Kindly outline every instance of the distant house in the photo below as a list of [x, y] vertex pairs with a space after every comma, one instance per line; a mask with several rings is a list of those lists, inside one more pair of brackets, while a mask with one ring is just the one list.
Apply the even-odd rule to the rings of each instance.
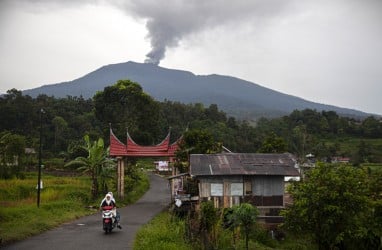
[[331, 162], [334, 163], [348, 163], [350, 162], [350, 158], [349, 157], [345, 157], [335, 156], [333, 158], [332, 156]]
[[190, 175], [198, 181], [199, 193], [199, 200], [203, 201], [212, 200], [215, 206], [220, 208], [225, 207], [230, 207], [245, 202], [250, 203], [258, 207], [260, 211], [260, 215], [264, 217], [279, 217], [278, 213], [284, 206], [284, 195], [285, 191], [284, 182], [284, 177], [299, 176], [296, 160], [291, 154], [268, 154], [246, 153], [226, 153], [224, 154], [192, 154], [190, 157]]
[[155, 167], [158, 172], [169, 171], [171, 171], [172, 170], [170, 166], [169, 165], [169, 161], [154, 161], [154, 163]]
[[34, 148], [25, 148], [24, 151], [26, 155], [32, 155], [36, 154], [36, 152]]

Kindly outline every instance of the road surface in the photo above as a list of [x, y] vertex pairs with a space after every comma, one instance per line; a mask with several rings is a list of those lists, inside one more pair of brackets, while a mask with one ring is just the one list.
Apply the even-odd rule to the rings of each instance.
[[32, 250], [58, 250], [97, 249], [133, 249], [133, 243], [137, 230], [153, 218], [157, 214], [167, 207], [170, 201], [170, 193], [167, 180], [154, 174], [149, 174], [150, 182], [150, 188], [142, 198], [134, 204], [119, 209], [121, 216], [121, 222], [122, 230], [115, 228], [111, 234], [105, 234], [102, 229], [102, 221], [100, 213], [93, 215], [84, 217], [80, 219], [64, 224], [57, 228], [29, 238], [25, 240], [6, 246], [1, 247], [2, 249], [13, 250], [21, 250], [25, 249]]

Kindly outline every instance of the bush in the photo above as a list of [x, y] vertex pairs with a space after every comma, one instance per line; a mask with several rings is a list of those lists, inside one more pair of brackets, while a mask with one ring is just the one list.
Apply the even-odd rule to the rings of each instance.
[[178, 250], [191, 250], [192, 248], [185, 243], [183, 238], [185, 231], [185, 224], [183, 220], [180, 220], [175, 217], [171, 218], [170, 214], [163, 212], [157, 216], [150, 222], [139, 230], [134, 241], [134, 249], [137, 250], [152, 250], [150, 249], [163, 250], [171, 249]]

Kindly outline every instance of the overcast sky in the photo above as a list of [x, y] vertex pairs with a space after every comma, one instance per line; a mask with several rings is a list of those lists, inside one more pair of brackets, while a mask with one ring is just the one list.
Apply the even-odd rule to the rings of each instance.
[[359, 110], [382, 115], [382, 0], [289, 0], [262, 0], [234, 1], [212, 0], [108, 0], [48, 0], [0, 0], [0, 94], [12, 88], [22, 90], [59, 82], [74, 80], [104, 65], [129, 61], [154, 63], [167, 68], [186, 70], [200, 75], [215, 74], [235, 76], [287, 94], [298, 96], [311, 101]]

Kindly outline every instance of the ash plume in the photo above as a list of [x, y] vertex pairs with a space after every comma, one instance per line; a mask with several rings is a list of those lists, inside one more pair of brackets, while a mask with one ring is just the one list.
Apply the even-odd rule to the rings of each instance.
[[262, 18], [268, 14], [274, 14], [285, 6], [284, 1], [280, 0], [261, 1], [257, 0], [249, 2], [245, 1], [229, 2], [221, 0], [197, 1], [199, 0], [169, 0], [164, 3], [160, 1], [152, 0], [134, 0], [123, 6], [125, 10], [138, 18], [142, 18], [146, 20], [146, 27], [148, 31], [147, 38], [150, 39], [151, 49], [146, 55], [145, 63], [151, 63], [157, 65], [165, 58], [167, 49], [177, 47], [180, 41], [190, 35], [205, 30], [215, 28], [229, 23], [234, 25], [244, 21], [254, 21], [258, 18]]

